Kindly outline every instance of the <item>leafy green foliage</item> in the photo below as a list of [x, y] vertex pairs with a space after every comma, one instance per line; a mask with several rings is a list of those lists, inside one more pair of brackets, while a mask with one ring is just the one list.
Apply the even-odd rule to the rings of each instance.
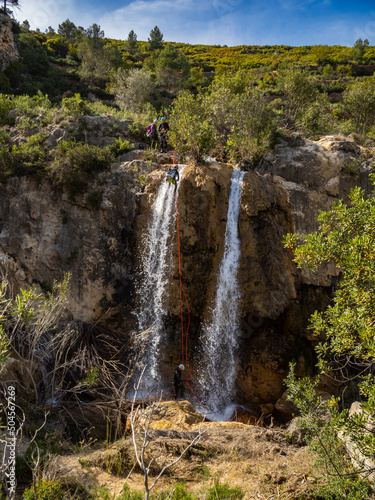
[[181, 153], [189, 153], [195, 161], [200, 161], [204, 155], [208, 155], [213, 144], [213, 128], [206, 117], [205, 109], [199, 97], [196, 97], [191, 93], [187, 91], [182, 91], [174, 102], [172, 108], [172, 112], [170, 118], [171, 131], [170, 136], [171, 142], [176, 149]]
[[71, 187], [72, 195], [79, 193], [86, 187], [87, 183], [88, 174], [98, 173], [107, 169], [113, 160], [113, 156], [110, 147], [101, 148], [97, 146], [81, 143], [77, 143], [72, 140], [60, 141], [56, 150], [54, 162], [49, 166], [50, 173], [59, 183], [63, 183]]
[[[345, 407], [338, 411], [332, 411], [333, 419], [327, 432], [336, 443], [317, 450], [321, 456], [327, 455], [327, 450], [340, 450], [340, 439], [344, 436], [352, 442], [355, 452], [356, 467], [352, 471], [365, 470], [370, 466], [363, 461], [367, 457], [373, 457], [375, 452], [375, 436], [367, 422], [375, 418], [375, 378], [373, 374], [373, 361], [375, 354], [375, 336], [373, 319], [375, 314], [375, 199], [374, 194], [367, 195], [357, 186], [351, 191], [349, 207], [339, 200], [329, 212], [321, 212], [318, 218], [319, 224], [319, 231], [301, 238], [300, 244], [296, 247], [297, 235], [289, 235], [285, 240], [286, 247], [295, 248], [295, 261], [299, 267], [305, 265], [312, 270], [324, 262], [333, 262], [337, 268], [341, 270], [341, 278], [331, 305], [323, 312], [316, 311], [311, 317], [310, 326], [316, 336], [324, 340], [317, 344], [318, 366], [322, 372], [327, 372], [344, 383], [350, 380], [356, 381], [362, 400], [360, 410], [350, 415]], [[288, 382], [294, 402], [300, 406], [301, 411], [315, 422], [314, 405], [311, 405], [313, 388], [308, 382], [299, 382], [299, 396], [297, 390], [293, 388], [296, 382], [292, 372]], [[317, 440], [322, 439], [322, 426], [310, 427]], [[340, 471], [335, 474], [341, 477], [344, 472]], [[332, 459], [332, 468], [337, 463]], [[332, 406], [338, 402], [333, 399]], [[375, 184], [375, 176], [371, 180]]]
[[115, 139], [112, 144], [111, 146], [111, 150], [115, 156], [118, 156], [125, 153], [130, 151], [132, 148], [132, 146], [129, 140], [123, 140], [119, 137], [119, 138]]
[[74, 119], [78, 119], [80, 117], [84, 115], [88, 112], [88, 107], [86, 102], [82, 99], [80, 94], [76, 93], [71, 97], [67, 97], [62, 99], [62, 108], [66, 114]]
[[213, 485], [208, 491], [206, 496], [206, 500], [228, 499], [231, 500], [240, 500], [246, 495], [239, 487], [231, 488], [228, 483], [220, 483], [217, 479]]
[[371, 79], [357, 82], [344, 93], [344, 108], [347, 114], [354, 124], [355, 125], [355, 129], [358, 133], [365, 134], [371, 126], [375, 125], [375, 80]]
[[61, 485], [60, 481], [56, 480], [52, 481], [47, 481], [42, 479], [38, 479], [36, 486], [36, 491], [34, 490], [34, 486], [30, 486], [30, 487], [26, 489], [23, 495], [23, 500], [63, 500], [64, 496], [64, 492]]
[[144, 68], [140, 69], [132, 69], [127, 72], [122, 69], [118, 69], [114, 76], [114, 80], [111, 88], [114, 93], [117, 104], [121, 107], [136, 112], [141, 112], [151, 97], [154, 90], [154, 83], [150, 71]]

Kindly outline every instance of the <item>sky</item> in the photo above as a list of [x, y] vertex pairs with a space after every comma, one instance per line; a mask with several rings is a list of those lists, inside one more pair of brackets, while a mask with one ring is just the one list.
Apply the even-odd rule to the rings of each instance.
[[152, 29], [157, 25], [161, 31], [165, 41], [226, 45], [311, 45], [315, 44], [352, 46], [358, 38], [368, 39], [371, 45], [375, 45], [375, 2], [366, 0], [196, 0], [20, 0], [21, 8], [14, 10], [15, 17], [20, 21], [28, 20], [32, 29], [38, 28], [43, 32], [50, 26], [56, 30], [64, 20], [69, 19], [77, 25], [87, 28], [94, 23], [99, 24], [107, 37], [126, 41], [129, 31], [134, 30], [139, 40], [147, 40]]

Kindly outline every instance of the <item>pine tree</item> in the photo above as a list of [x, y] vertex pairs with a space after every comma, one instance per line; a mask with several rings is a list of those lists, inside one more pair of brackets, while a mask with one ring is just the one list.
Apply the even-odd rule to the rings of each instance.
[[157, 25], [151, 30], [150, 35], [149, 39], [148, 37], [149, 49], [151, 51], [157, 50], [163, 48], [163, 35]]
[[131, 30], [128, 35], [127, 42], [127, 50], [130, 54], [134, 54], [137, 50], [138, 44], [137, 37], [136, 33], [132, 30]]

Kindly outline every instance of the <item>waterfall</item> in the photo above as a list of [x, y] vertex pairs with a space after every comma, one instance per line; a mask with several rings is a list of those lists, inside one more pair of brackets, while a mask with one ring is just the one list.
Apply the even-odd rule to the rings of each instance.
[[240, 241], [238, 231], [238, 224], [244, 173], [236, 169], [232, 175], [223, 256], [220, 266], [218, 281], [214, 302], [211, 312], [211, 322], [206, 326], [204, 338], [204, 359], [207, 360], [206, 365], [202, 371], [202, 380], [204, 391], [206, 395], [206, 404], [210, 410], [219, 411], [233, 401], [233, 395], [237, 361], [236, 358], [237, 342], [239, 331], [239, 317], [238, 304], [240, 297], [238, 282], [238, 272], [240, 256]]
[[[173, 232], [175, 216], [175, 189], [170, 183], [162, 182], [158, 190], [151, 210], [152, 214], [143, 243], [142, 263], [143, 279], [139, 291], [139, 298], [140, 306], [138, 314], [138, 321], [139, 331], [142, 332], [151, 327], [152, 331], [145, 357], [145, 363], [147, 364], [146, 379], [158, 380], [158, 365], [160, 345], [163, 338], [163, 317], [166, 311], [165, 304], [168, 286], [168, 273], [171, 264], [172, 254], [169, 250], [169, 245]], [[179, 168], [180, 182], [185, 167]], [[178, 193], [179, 182], [176, 189]]]

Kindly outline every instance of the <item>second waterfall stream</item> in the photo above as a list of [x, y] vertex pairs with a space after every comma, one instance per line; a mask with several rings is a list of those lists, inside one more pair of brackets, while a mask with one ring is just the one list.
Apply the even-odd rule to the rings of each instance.
[[239, 308], [240, 292], [238, 282], [238, 274], [241, 252], [238, 226], [240, 210], [244, 172], [236, 169], [232, 173], [223, 256], [220, 266], [215, 296], [210, 315], [211, 319], [204, 329], [203, 342], [203, 358], [206, 363], [201, 369], [201, 379], [203, 387], [205, 405], [213, 414], [224, 412], [226, 407], [233, 403], [234, 388], [237, 371], [236, 357], [240, 327], [239, 322]]

